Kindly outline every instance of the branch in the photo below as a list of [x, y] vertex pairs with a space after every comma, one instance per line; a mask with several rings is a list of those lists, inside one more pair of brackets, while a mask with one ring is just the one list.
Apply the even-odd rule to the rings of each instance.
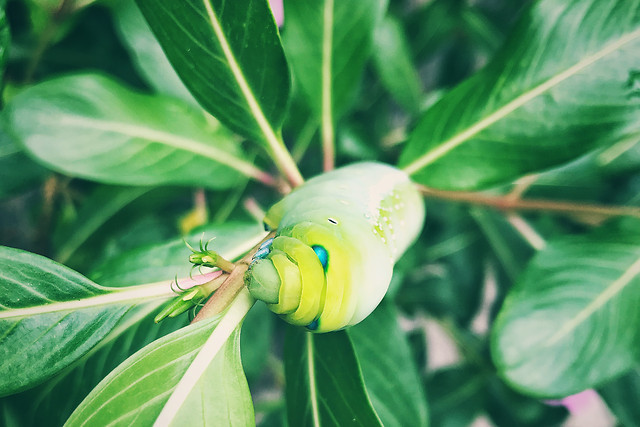
[[608, 217], [615, 216], [629, 216], [640, 218], [640, 208], [625, 206], [608, 206], [593, 204], [546, 200], [540, 199], [523, 199], [515, 198], [511, 195], [501, 196], [493, 196], [475, 192], [439, 190], [416, 184], [421, 193], [427, 197], [445, 200], [455, 201], [468, 204], [492, 207], [499, 210], [506, 211], [518, 210], [521, 211], [542, 211], [562, 213], [567, 215], [584, 214], [599, 215]]

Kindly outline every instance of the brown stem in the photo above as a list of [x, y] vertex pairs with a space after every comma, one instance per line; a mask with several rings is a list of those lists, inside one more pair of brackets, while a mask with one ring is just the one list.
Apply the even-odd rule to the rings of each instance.
[[536, 199], [521, 199], [508, 196], [493, 196], [475, 192], [440, 190], [416, 184], [421, 192], [426, 197], [492, 207], [503, 211], [518, 210], [541, 211], [547, 211], [568, 214], [587, 214], [607, 216], [630, 216], [640, 218], [640, 208], [624, 206], [607, 206], [592, 204]]
[[224, 282], [198, 313], [191, 323], [194, 323], [212, 317], [224, 311], [235, 298], [245, 285], [244, 282], [244, 276], [248, 268], [253, 256], [263, 242], [274, 236], [276, 232], [271, 232], [244, 257], [239, 261], [235, 263], [235, 267]]

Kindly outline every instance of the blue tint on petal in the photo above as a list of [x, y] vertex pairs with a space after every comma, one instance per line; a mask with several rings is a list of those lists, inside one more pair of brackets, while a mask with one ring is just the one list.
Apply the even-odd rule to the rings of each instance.
[[328, 266], [329, 256], [327, 251], [323, 246], [317, 245], [313, 245], [312, 248], [318, 257], [325, 272], [327, 270]]

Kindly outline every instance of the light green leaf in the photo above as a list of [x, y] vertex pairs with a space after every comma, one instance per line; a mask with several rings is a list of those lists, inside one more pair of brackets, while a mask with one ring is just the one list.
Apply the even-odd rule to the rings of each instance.
[[195, 105], [199, 105], [177, 75], [147, 23], [135, 2], [127, 0], [117, 2], [112, 10], [117, 31], [131, 54], [138, 69], [146, 80], [157, 92], [181, 99]]
[[107, 376], [87, 397], [67, 421], [66, 426], [87, 425], [116, 425], [129, 426], [134, 422], [141, 425], [150, 425], [155, 422], [159, 425], [210, 425], [225, 419], [225, 423], [231, 425], [253, 425], [253, 409], [249, 392], [240, 361], [239, 346], [239, 325], [254, 302], [246, 290], [241, 292], [229, 309], [221, 317], [196, 323], [157, 340], [132, 356]]
[[84, 355], [112, 330], [125, 313], [138, 303], [145, 302], [152, 303], [160, 298], [165, 299], [173, 295], [168, 284], [143, 287], [130, 288], [125, 291], [98, 286], [78, 273], [43, 257], [16, 249], [0, 247], [0, 357], [3, 362], [0, 366], [0, 395], [6, 395], [26, 389], [42, 382]]
[[[193, 248], [198, 248], [201, 240], [204, 236], [204, 243], [213, 238], [209, 245], [209, 249], [216, 251], [226, 258], [233, 260], [246, 253], [265, 236], [264, 228], [256, 223], [229, 222], [221, 225], [206, 225], [194, 231], [183, 239], [173, 239], [163, 244], [144, 246], [107, 259], [91, 272], [90, 277], [97, 282], [110, 286], [120, 287], [165, 280], [175, 277], [182, 278], [187, 278], [192, 270], [188, 258], [191, 252], [183, 242], [187, 241]], [[202, 272], [211, 271], [203, 267]], [[196, 275], [197, 269], [192, 274]]]
[[259, 179], [264, 174], [242, 158], [233, 136], [217, 122], [208, 121], [202, 112], [179, 100], [135, 93], [109, 78], [94, 74], [80, 74], [53, 79], [27, 89], [12, 99], [7, 111], [10, 129], [32, 155], [49, 167], [70, 175], [114, 184], [135, 185], [157, 185], [176, 184], [221, 188], [232, 187], [238, 179], [238, 172]]
[[399, 163], [418, 182], [434, 187], [452, 189], [472, 189], [510, 181], [532, 171], [540, 170], [572, 160], [596, 147], [614, 142], [637, 131], [640, 114], [640, 97], [631, 96], [630, 79], [638, 66], [637, 53], [640, 49], [640, 1], [632, 0], [622, 3], [591, 0], [572, 2], [557, 0], [544, 0], [535, 3], [523, 16], [505, 46], [483, 70], [454, 89], [424, 114], [411, 135]]
[[285, 364], [287, 411], [290, 426], [333, 426], [350, 425], [373, 426], [381, 425], [381, 421], [372, 406], [363, 382], [359, 364], [352, 344], [346, 332], [341, 331], [324, 334], [313, 334], [292, 326], [287, 329], [284, 358]]
[[506, 299], [492, 330], [492, 354], [499, 373], [512, 385], [526, 393], [549, 397], [563, 397], [600, 384], [630, 369], [640, 359], [640, 255], [639, 234], [629, 232], [621, 233], [611, 229], [604, 229], [590, 235], [569, 237], [552, 242], [536, 255]]
[[237, 0], [230, 2], [219, 0], [190, 0], [179, 2], [171, 0], [137, 0], [139, 7], [175, 69], [192, 94], [204, 108], [232, 130], [255, 141], [266, 143], [273, 150], [281, 144], [277, 135], [283, 121], [290, 90], [289, 72], [280, 41], [277, 28], [266, 0]]
[[374, 42], [373, 57], [376, 68], [383, 84], [391, 96], [395, 99], [410, 113], [417, 113], [420, 107], [422, 95], [421, 83], [417, 71], [412, 62], [412, 57], [405, 34], [400, 22], [391, 16], [387, 16], [377, 26], [374, 33]]
[[429, 425], [427, 405], [419, 374], [414, 363], [409, 345], [397, 321], [397, 312], [388, 301], [383, 301], [369, 317], [359, 324], [349, 329], [348, 333], [352, 341], [362, 369], [363, 378], [373, 406], [385, 426], [425, 426]]

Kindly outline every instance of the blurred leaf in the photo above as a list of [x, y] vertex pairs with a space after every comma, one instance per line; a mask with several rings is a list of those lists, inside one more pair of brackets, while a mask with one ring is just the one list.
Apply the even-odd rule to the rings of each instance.
[[[174, 277], [187, 278], [192, 270], [188, 258], [191, 252], [186, 246], [182, 239], [173, 239], [163, 244], [154, 244], [141, 247], [109, 258], [91, 272], [90, 277], [94, 280], [102, 284], [119, 287], [170, 279]], [[219, 252], [223, 256], [228, 259], [235, 259], [247, 252], [263, 238], [265, 234], [263, 227], [255, 223], [230, 222], [220, 225], [208, 225], [198, 229], [184, 238], [193, 248], [198, 248], [204, 235], [203, 245], [209, 239], [215, 237], [209, 244], [209, 249]]]
[[284, 1], [285, 22], [284, 39], [286, 51], [294, 76], [318, 121], [334, 125], [351, 104], [360, 82], [365, 63], [370, 56], [374, 29], [386, 6], [386, 0], [325, 0], [308, 3], [294, 0]]
[[154, 294], [138, 288], [132, 292], [115, 294], [115, 290], [96, 285], [78, 273], [43, 257], [15, 249], [0, 247], [0, 357], [3, 362], [0, 366], [0, 395], [6, 395], [26, 389], [42, 382], [83, 356], [112, 330], [125, 313], [140, 301], [153, 302], [153, 298], [171, 296], [171, 291], [158, 288]]
[[571, 3], [555, 0], [544, 0], [537, 3], [526, 13], [507, 43], [488, 66], [447, 94], [421, 118], [401, 156], [399, 164], [420, 183], [438, 188], [457, 189], [473, 189], [510, 181], [523, 175], [571, 160], [596, 147], [610, 143], [638, 130], [640, 98], [631, 96], [630, 77], [637, 65], [635, 53], [640, 49], [640, 0], [630, 0], [622, 5], [594, 0]]
[[637, 402], [640, 402], [640, 366], [636, 365], [629, 373], [610, 382], [599, 388], [598, 391], [618, 420], [623, 426], [628, 427], [640, 425], [640, 407]]
[[394, 18], [387, 16], [377, 26], [374, 33], [374, 40], [373, 59], [380, 78], [387, 91], [410, 113], [417, 113], [420, 108], [422, 94], [421, 83], [412, 59], [405, 33], [400, 23]]
[[146, 80], [157, 92], [181, 99], [191, 104], [198, 105], [196, 101], [177, 75], [147, 23], [135, 2], [128, 0], [119, 1], [113, 8], [114, 20], [119, 34], [135, 61], [137, 67]]
[[536, 255], [505, 301], [494, 327], [492, 339], [492, 354], [500, 375], [515, 387], [527, 393], [548, 397], [563, 397], [603, 383], [629, 369], [639, 358], [640, 290], [640, 236], [636, 233], [620, 233], [610, 229], [602, 229], [589, 235], [561, 238], [551, 242]]
[[9, 55], [9, 49], [11, 42], [11, 36], [7, 18], [6, 13], [6, 0], [0, 0], [0, 72], [4, 75], [5, 66]]
[[21, 427], [31, 426], [35, 427], [47, 425], [62, 425], [87, 395], [100, 381], [129, 356], [153, 341], [188, 324], [187, 316], [158, 324], [153, 322], [155, 306], [150, 305], [129, 310], [115, 328], [84, 357], [43, 384], [25, 392], [5, 398], [7, 404], [14, 408], [19, 417]]
[[460, 11], [464, 6], [463, 2], [458, 0], [434, 0], [425, 3], [408, 15], [405, 20], [407, 27], [407, 38], [411, 45], [411, 50], [416, 58], [421, 59], [429, 56], [446, 42], [450, 40], [459, 20]]
[[241, 355], [245, 374], [250, 381], [258, 378], [262, 372], [269, 357], [274, 336], [273, 332], [274, 326], [273, 322], [274, 318], [273, 314], [267, 309], [266, 304], [256, 304], [248, 314], [243, 324], [240, 346], [242, 350]]
[[562, 406], [550, 406], [537, 399], [527, 396], [518, 393], [508, 387], [498, 379], [494, 378], [489, 384], [489, 388], [486, 392], [486, 410], [496, 427], [510, 427], [514, 426], [525, 427], [552, 426], [561, 426], [569, 414], [566, 408]]
[[136, 185], [151, 185], [176, 184], [223, 188], [233, 186], [238, 178], [238, 171], [250, 175], [256, 173], [255, 168], [242, 159], [232, 135], [217, 123], [208, 122], [203, 114], [189, 105], [174, 99], [134, 93], [109, 78], [94, 74], [82, 74], [53, 79], [25, 90], [14, 98], [8, 107], [7, 115], [12, 131], [32, 155], [54, 169], [71, 175], [113, 184]]
[[192, 94], [204, 108], [232, 130], [250, 139], [262, 142], [273, 140], [283, 121], [289, 94], [290, 76], [274, 20], [266, 0], [237, 0], [230, 2], [216, 0], [176, 2], [172, 0], [136, 0], [139, 7], [175, 69]]
[[187, 425], [191, 426], [208, 425], [223, 418], [227, 419], [231, 425], [247, 425], [253, 423], [254, 414], [248, 387], [240, 361], [239, 336], [239, 323], [254, 302], [246, 291], [241, 293], [228, 310], [220, 317], [198, 322], [155, 341], [132, 356], [113, 371], [93, 390], [70, 417], [66, 425], [130, 425], [134, 422], [141, 425]]
[[473, 421], [484, 409], [486, 398], [486, 377], [481, 370], [471, 365], [462, 365], [444, 368], [431, 373], [427, 379], [426, 386], [431, 415], [431, 426], [436, 427], [468, 427]]
[[327, 426], [354, 425], [373, 426], [382, 424], [373, 408], [362, 379], [360, 367], [349, 336], [343, 331], [321, 334], [312, 334], [299, 327], [288, 326], [284, 352], [287, 408], [289, 424], [297, 426]]
[[54, 239], [58, 246], [56, 260], [62, 263], [66, 263], [74, 252], [80, 248], [95, 231], [122, 209], [133, 201], [149, 191], [149, 187], [109, 187], [101, 186], [88, 197], [79, 213], [76, 220], [66, 224], [56, 231]]
[[415, 366], [410, 349], [404, 333], [400, 328], [397, 319], [398, 314], [390, 302], [385, 299], [371, 315], [362, 322], [348, 330], [361, 366], [363, 379], [373, 406], [385, 426], [428, 426], [428, 411], [419, 373]]
[[0, 199], [7, 197], [23, 189], [40, 181], [46, 173], [45, 169], [36, 164], [29, 158], [24, 153], [21, 147], [15, 143], [9, 135], [0, 130]]

